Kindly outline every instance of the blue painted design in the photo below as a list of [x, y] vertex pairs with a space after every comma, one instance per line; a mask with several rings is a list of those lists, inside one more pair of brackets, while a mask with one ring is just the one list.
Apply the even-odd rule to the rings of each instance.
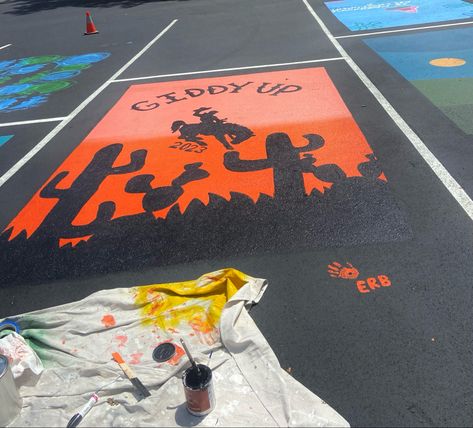
[[111, 53], [101, 52], [99, 53], [94, 53], [69, 57], [63, 60], [57, 61], [57, 64], [63, 66], [68, 66], [73, 65], [84, 64], [89, 63], [89, 64], [98, 62], [109, 57]]
[[0, 87], [0, 96], [11, 95], [17, 94], [31, 87], [33, 85], [25, 83], [23, 84], [16, 84]]
[[62, 71], [50, 73], [45, 75], [41, 77], [41, 80], [45, 81], [49, 81], [64, 80], [74, 77], [80, 74], [80, 70], [70, 70], [66, 71]]
[[6, 110], [11, 106], [17, 102], [17, 99], [15, 98], [8, 98], [6, 99], [0, 99], [0, 111], [5, 110]]
[[15, 68], [10, 71], [10, 74], [15, 75], [20, 75], [27, 74], [41, 70], [47, 64], [36, 64], [34, 65], [20, 66], [19, 68]]
[[338, 0], [324, 3], [336, 17], [346, 26], [353, 31], [367, 30], [381, 28], [405, 26], [471, 18], [473, 15], [473, 4], [463, 0], [398, 0], [394, 1], [380, 0]]
[[[410, 81], [417, 89], [449, 118], [466, 134], [473, 135], [473, 46], [471, 42], [473, 38], [473, 27], [449, 30], [422, 32], [422, 33], [387, 36], [365, 39], [364, 42], [376, 52], [404, 77]], [[454, 59], [461, 61], [452, 61]]]
[[35, 95], [37, 96], [27, 97], [21, 97], [16, 100], [16, 101], [20, 103], [10, 106], [8, 111], [16, 111], [28, 109], [34, 107], [36, 107], [41, 104], [47, 101], [48, 97], [47, 95]]
[[[473, 47], [472, 43], [473, 37], [473, 28], [458, 29], [392, 36], [386, 36], [366, 39], [363, 41], [408, 80], [420, 80], [450, 78], [473, 78]], [[465, 60], [466, 64], [460, 67], [433, 67], [428, 62], [437, 58], [457, 58]]]
[[11, 60], [7, 60], [9, 61], [4, 61], [0, 62], [0, 71], [2, 71], [8, 68], [17, 61]]
[[13, 135], [7, 135], [5, 136], [0, 136], [0, 147], [13, 137]]
[[34, 108], [47, 101], [49, 94], [64, 89], [74, 83], [71, 79], [79, 75], [83, 69], [87, 68], [94, 64], [107, 58], [111, 55], [106, 52], [92, 53], [65, 57], [56, 55], [29, 57], [16, 60], [0, 61], [0, 113], [3, 113]]

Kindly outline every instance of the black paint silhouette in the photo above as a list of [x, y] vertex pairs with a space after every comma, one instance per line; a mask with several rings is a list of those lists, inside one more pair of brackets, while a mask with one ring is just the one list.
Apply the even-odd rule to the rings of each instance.
[[369, 161], [361, 163], [358, 165], [358, 171], [365, 177], [378, 178], [382, 174], [382, 170], [379, 161], [375, 155], [372, 153], [365, 156]]
[[[113, 144], [98, 151], [87, 167], [68, 189], [57, 189], [58, 184], [68, 175], [67, 171], [57, 174], [40, 192], [41, 198], [57, 198], [59, 201], [45, 219], [36, 233], [40, 235], [50, 233], [53, 229], [58, 238], [75, 238], [98, 233], [112, 220], [117, 205], [112, 201], [105, 201], [99, 205], [96, 218], [90, 223], [86, 225], [75, 226], [71, 224], [85, 204], [96, 191], [105, 178], [110, 175], [124, 174], [138, 171], [143, 167], [147, 151], [143, 150], [132, 152], [130, 164], [118, 167], [112, 166], [122, 149], [122, 144]], [[200, 180], [209, 176], [208, 172], [200, 168], [203, 163], [193, 163], [184, 166], [184, 171], [168, 186], [152, 188], [151, 183], [155, 177], [150, 174], [135, 176], [128, 181], [125, 190], [130, 193], [144, 193], [142, 205], [146, 212], [150, 213], [170, 206], [175, 203], [184, 192], [183, 186], [192, 181]]]
[[188, 164], [184, 166], [184, 172], [180, 174], [177, 178], [173, 180], [171, 186], [152, 188], [151, 183], [155, 177], [149, 174], [136, 176], [130, 179], [126, 186], [125, 191], [129, 193], [145, 193], [142, 203], [145, 211], [152, 212], [166, 208], [175, 203], [184, 192], [183, 186], [190, 182], [203, 179], [209, 176], [208, 172], [199, 167], [203, 165], [199, 161], [198, 163]]
[[324, 145], [324, 141], [322, 137], [316, 134], [308, 134], [303, 136], [308, 140], [308, 144], [302, 147], [294, 147], [287, 133], [271, 133], [266, 139], [266, 150], [267, 158], [255, 160], [241, 160], [238, 152], [227, 152], [224, 156], [224, 164], [227, 169], [237, 172], [245, 172], [256, 171], [271, 168], [273, 169], [275, 190], [274, 195], [275, 199], [284, 201], [301, 199], [306, 195], [303, 178], [303, 172], [312, 172], [314, 159], [310, 156], [306, 156], [301, 159], [299, 154], [320, 148]]
[[[103, 148], [96, 153], [91, 161], [81, 174], [77, 177], [68, 189], [62, 189], [57, 187], [60, 183], [69, 173], [68, 171], [60, 172], [40, 191], [41, 198], [57, 198], [58, 201], [40, 226], [43, 230], [60, 234], [70, 230], [71, 224], [82, 208], [94, 194], [107, 176], [134, 172], [139, 170], [144, 166], [147, 150], [137, 150], [131, 153], [129, 163], [118, 167], [112, 166], [123, 148], [123, 144], [113, 144]], [[100, 205], [95, 223], [109, 221], [113, 215], [115, 205], [109, 202], [105, 202]]]
[[219, 119], [216, 115], [217, 111], [213, 110], [209, 107], [202, 107], [193, 111], [194, 115], [200, 119], [200, 123], [188, 124], [181, 120], [174, 121], [171, 127], [172, 132], [180, 131], [180, 136], [177, 138], [190, 142], [194, 142], [203, 146], [207, 145], [200, 135], [213, 136], [229, 150], [233, 150], [232, 145], [239, 144], [255, 135], [250, 129], [238, 124], [225, 122], [228, 119]]
[[[238, 152], [229, 151], [224, 154], [224, 164], [230, 171], [245, 172], [272, 169], [275, 192], [274, 198], [263, 194], [255, 201], [242, 193], [230, 192], [230, 199], [210, 193], [208, 205], [197, 199], [193, 199], [183, 214], [175, 203], [183, 193], [183, 186], [193, 181], [204, 179], [210, 175], [199, 162], [184, 165], [184, 171], [167, 186], [152, 188], [153, 174], [144, 174], [133, 177], [126, 184], [126, 192], [143, 194], [143, 213], [114, 218], [115, 204], [112, 200], [101, 203], [95, 220], [85, 226], [72, 226], [72, 221], [108, 175], [137, 172], [143, 167], [147, 151], [139, 150], [132, 153], [128, 165], [113, 167], [122, 149], [122, 144], [114, 144], [99, 150], [86, 168], [68, 189], [57, 188], [68, 172], [58, 173], [40, 192], [42, 198], [57, 198], [58, 202], [37, 230], [28, 238], [24, 230], [9, 242], [13, 232], [11, 228], [0, 235], [0, 253], [5, 257], [0, 266], [0, 277], [4, 286], [11, 284], [33, 282], [134, 269], [188, 262], [200, 259], [251, 254], [279, 249], [308, 248], [406, 240], [412, 235], [403, 212], [398, 206], [385, 181], [379, 179], [381, 172], [378, 159], [372, 154], [366, 156], [367, 160], [357, 165], [362, 177], [348, 177], [340, 167], [334, 164], [316, 165], [317, 160], [311, 152], [323, 147], [324, 139], [316, 134], [305, 134], [307, 144], [296, 148], [286, 133], [273, 133], [266, 137], [266, 159], [242, 160]], [[303, 174], [310, 174], [332, 185], [322, 193], [315, 189], [307, 196], [304, 187]], [[58, 247], [58, 240], [63, 238], [85, 237], [89, 239]], [[155, 218], [152, 212], [173, 205], [165, 218]]]

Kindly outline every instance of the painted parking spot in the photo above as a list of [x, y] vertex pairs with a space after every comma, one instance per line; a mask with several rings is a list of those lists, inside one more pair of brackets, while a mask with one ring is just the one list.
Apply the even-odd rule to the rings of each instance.
[[[241, 254], [290, 247], [318, 247], [405, 239], [410, 233], [403, 214], [390, 193], [380, 164], [323, 67], [132, 86], [9, 225], [2, 236], [2, 250], [16, 257], [22, 253], [21, 275], [55, 272], [66, 276], [77, 270], [93, 268], [119, 270], [129, 263], [161, 265], [229, 254]], [[25, 268], [25, 260], [35, 259], [35, 269]], [[20, 262], [14, 258], [3, 269], [18, 266]], [[44, 255], [45, 260], [38, 263], [38, 255]], [[9, 270], [2, 277], [13, 275]]]
[[471, 1], [467, 0], [399, 0], [395, 1], [351, 0], [338, 0], [334, 1], [326, 1], [325, 4], [334, 15], [347, 27], [352, 31], [356, 31], [421, 24], [440, 22], [473, 18], [473, 5]]
[[106, 52], [96, 52], [87, 54], [68, 56], [52, 55], [31, 57], [4, 61], [0, 62], [0, 113], [7, 113], [35, 108], [47, 102], [50, 94], [63, 90], [75, 84], [74, 78], [90, 66], [107, 58], [110, 54]]
[[364, 42], [386, 61], [413, 85], [459, 127], [466, 134], [473, 135], [473, 49], [471, 42], [473, 35], [473, 28], [458, 29], [437, 31], [430, 31], [417, 34], [378, 37], [364, 40]]

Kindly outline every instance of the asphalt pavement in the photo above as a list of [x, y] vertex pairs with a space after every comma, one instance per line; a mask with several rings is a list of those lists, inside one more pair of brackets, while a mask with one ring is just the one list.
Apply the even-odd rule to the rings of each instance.
[[[250, 313], [281, 361], [297, 380], [329, 403], [354, 426], [470, 426], [473, 420], [472, 325], [471, 304], [473, 201], [471, 114], [473, 49], [461, 45], [473, 27], [471, 2], [435, 0], [424, 10], [424, 0], [406, 2], [271, 0], [91, 1], [85, 8], [72, 1], [0, 0], [0, 252], [0, 318], [77, 300], [101, 289], [186, 280], [223, 267], [232, 267], [270, 282], [264, 298]], [[86, 10], [90, 11], [99, 34], [84, 36]]]

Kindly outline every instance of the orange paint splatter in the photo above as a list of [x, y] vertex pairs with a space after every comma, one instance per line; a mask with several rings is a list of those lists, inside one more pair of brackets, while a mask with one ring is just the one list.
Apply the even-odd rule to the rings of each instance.
[[204, 277], [209, 279], [213, 281], [218, 281], [220, 278], [208, 275], [205, 275]]
[[[175, 349], [175, 354], [168, 360], [165, 363], [172, 365], [177, 365], [182, 357], [185, 353], [184, 349], [175, 343], [174, 343], [172, 339], [170, 339], [163, 342], [158, 343], [157, 347], [158, 346], [163, 343], [171, 343], [174, 345]], [[159, 368], [162, 365], [158, 365]], [[154, 350], [155, 346], [153, 346]]]
[[196, 316], [191, 321], [190, 319], [189, 324], [195, 332], [200, 333], [204, 333], [204, 334], [212, 332], [215, 328], [209, 321], [201, 318], [202, 317]]
[[103, 316], [101, 321], [105, 328], [110, 328], [116, 325], [116, 321], [113, 315], [109, 314], [107, 314]]
[[118, 346], [120, 347], [124, 347], [128, 340], [128, 337], [124, 335], [118, 335], [114, 338], [119, 342]]
[[140, 364], [141, 360], [141, 358], [143, 355], [143, 353], [141, 353], [137, 352], [139, 353], [134, 353], [130, 355], [132, 359], [130, 360], [130, 364]]
[[185, 356], [185, 351], [179, 345], [175, 344], [176, 352], [174, 355], [171, 359], [166, 362], [170, 364], [171, 365], [177, 365], [182, 357], [184, 354]]

